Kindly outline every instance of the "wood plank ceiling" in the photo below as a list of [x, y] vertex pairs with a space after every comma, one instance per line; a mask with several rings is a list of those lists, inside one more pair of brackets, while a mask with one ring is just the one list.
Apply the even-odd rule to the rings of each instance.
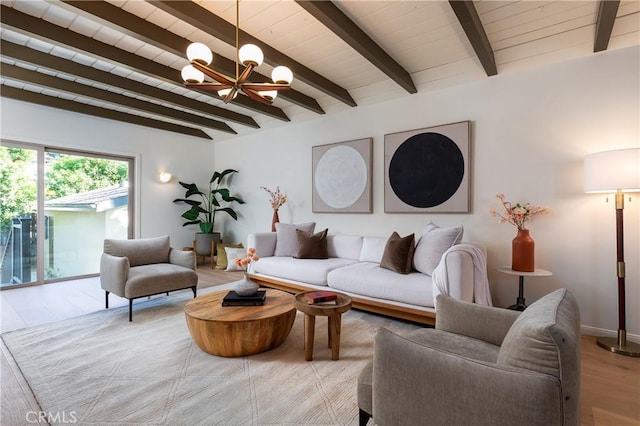
[[193, 41], [204, 42], [214, 53], [213, 68], [230, 76], [235, 74], [235, 1], [51, 0], [0, 0], [0, 84], [0, 96], [206, 139], [221, 140], [327, 114], [339, 114], [355, 107], [486, 78], [499, 78], [500, 74], [640, 44], [640, 1], [589, 0], [585, 1], [377, 1], [241, 0], [240, 5], [240, 44], [252, 42], [262, 47], [266, 62], [251, 75], [251, 81], [269, 81], [268, 76], [275, 65], [288, 65], [295, 73], [291, 90], [280, 92], [273, 105], [265, 105], [241, 96], [228, 105], [210, 93], [184, 88], [179, 72], [187, 63], [185, 49]]

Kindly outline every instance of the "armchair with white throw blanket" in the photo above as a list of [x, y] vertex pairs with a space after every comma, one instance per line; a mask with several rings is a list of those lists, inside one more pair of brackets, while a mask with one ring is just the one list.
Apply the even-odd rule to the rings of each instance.
[[155, 238], [124, 240], [104, 239], [104, 251], [101, 258], [100, 269], [100, 278], [101, 286], [105, 291], [105, 308], [109, 307], [109, 293], [113, 293], [121, 297], [129, 299], [129, 321], [132, 321], [132, 308], [133, 300], [137, 298], [191, 288], [195, 298], [198, 276], [195, 270], [195, 264], [194, 251], [183, 251], [171, 248], [169, 235]]
[[371, 415], [376, 425], [489, 425], [566, 426], [579, 424], [580, 394], [580, 314], [576, 300], [567, 289], [559, 289], [539, 299], [522, 312], [467, 303], [442, 295], [438, 296], [436, 329], [418, 329], [403, 337], [380, 327], [375, 333], [373, 359], [362, 371], [358, 380], [358, 404], [360, 411], [360, 424], [365, 425]]

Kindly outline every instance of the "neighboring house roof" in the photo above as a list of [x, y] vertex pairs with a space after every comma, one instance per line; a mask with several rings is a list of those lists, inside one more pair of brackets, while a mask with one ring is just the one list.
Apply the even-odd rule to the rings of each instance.
[[112, 186], [84, 192], [63, 197], [47, 201], [45, 201], [45, 210], [70, 211], [88, 211], [101, 212], [128, 204], [128, 185], [114, 185]]

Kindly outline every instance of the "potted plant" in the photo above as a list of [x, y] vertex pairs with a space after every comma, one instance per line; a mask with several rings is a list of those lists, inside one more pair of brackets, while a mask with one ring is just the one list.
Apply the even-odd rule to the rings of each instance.
[[[180, 181], [179, 184], [186, 189], [185, 198], [178, 198], [173, 200], [174, 203], [184, 202], [191, 207], [181, 215], [186, 221], [183, 226], [198, 224], [200, 228], [201, 232], [196, 234], [196, 254], [203, 256], [212, 256], [216, 253], [211, 253], [211, 242], [213, 241], [217, 244], [220, 240], [220, 233], [213, 231], [215, 220], [215, 216], [217, 212], [225, 212], [235, 220], [237, 220], [237, 214], [232, 208], [227, 205], [223, 206], [222, 203], [229, 203], [236, 202], [240, 204], [246, 203], [241, 198], [232, 196], [229, 189], [221, 186], [227, 177], [237, 172], [237, 170], [227, 169], [221, 172], [215, 171], [210, 180], [208, 192], [204, 192], [199, 189], [195, 183], [187, 183]], [[195, 197], [195, 199], [190, 199], [190, 197]]]

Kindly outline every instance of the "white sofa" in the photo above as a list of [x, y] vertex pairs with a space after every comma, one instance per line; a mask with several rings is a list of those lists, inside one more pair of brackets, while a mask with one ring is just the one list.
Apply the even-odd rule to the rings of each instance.
[[[260, 259], [251, 266], [251, 278], [263, 286], [275, 288], [294, 293], [311, 289], [332, 289], [349, 295], [353, 301], [353, 307], [377, 313], [432, 325], [435, 325], [435, 296], [443, 291], [434, 288], [432, 276], [412, 269], [409, 274], [401, 274], [379, 267], [388, 237], [374, 237], [350, 235], [327, 235], [328, 259], [300, 259], [289, 256], [276, 256], [277, 233], [271, 232], [249, 234], [246, 247], [254, 247]], [[444, 274], [448, 285], [447, 294], [454, 298], [470, 302], [474, 302], [474, 286], [478, 292], [478, 283], [485, 282], [487, 292], [486, 273], [486, 256], [481, 257], [482, 265], [477, 265], [478, 257], [471, 254], [475, 251], [485, 252], [482, 246], [472, 243], [459, 243], [444, 252], [434, 263], [439, 261], [437, 269]], [[420, 254], [416, 247], [416, 256]], [[485, 277], [477, 277], [483, 273]]]

